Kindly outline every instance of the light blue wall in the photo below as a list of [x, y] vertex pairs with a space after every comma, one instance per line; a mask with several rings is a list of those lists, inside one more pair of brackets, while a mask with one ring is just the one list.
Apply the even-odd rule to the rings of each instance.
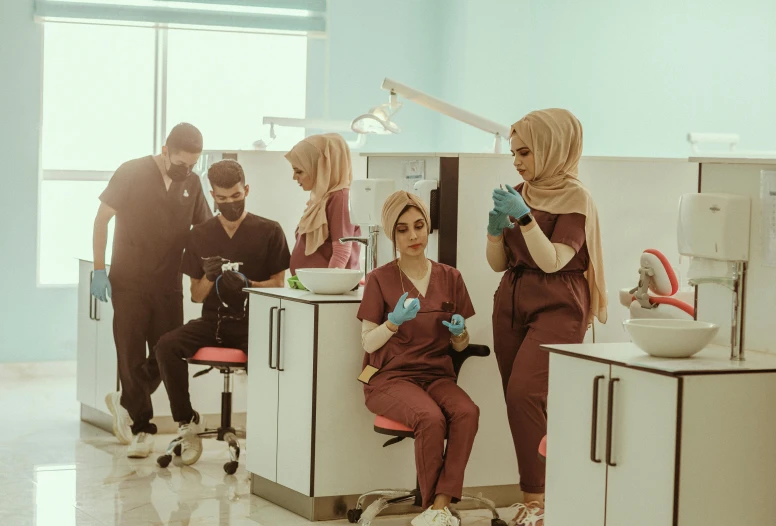
[[[440, 15], [445, 0], [394, 0], [390, 2], [379, 0], [329, 0], [328, 43], [328, 106], [323, 97], [308, 96], [308, 116], [343, 120], [350, 120], [377, 105], [388, 101], [389, 94], [381, 89], [383, 78], [388, 77], [433, 94], [440, 95], [442, 65], [439, 60], [443, 44], [443, 25]], [[438, 131], [441, 120], [440, 115], [412, 103], [406, 103], [395, 120], [403, 129], [402, 134], [390, 136], [370, 136], [363, 151], [434, 151], [438, 144]], [[321, 85], [307, 84], [311, 91], [322, 91]]]
[[39, 143], [41, 112], [42, 39], [40, 27], [32, 22], [33, 0], [16, 0], [2, 3], [0, 10], [0, 152], [3, 163], [0, 178], [4, 196], [0, 212], [0, 274], [0, 362], [68, 359], [74, 357], [76, 310], [76, 295], [72, 289], [39, 289], [36, 285], [36, 261]]
[[[656, 0], [648, 3], [601, 0], [590, 2], [508, 0], [450, 1], [443, 93], [446, 99], [508, 125], [531, 109], [557, 106], [566, 107], [576, 113], [585, 126], [585, 155], [677, 157], [688, 156], [687, 131], [740, 133], [742, 149], [776, 149], [776, 2], [761, 0]], [[478, 132], [457, 127], [441, 139], [446, 147], [471, 151], [479, 149]]]

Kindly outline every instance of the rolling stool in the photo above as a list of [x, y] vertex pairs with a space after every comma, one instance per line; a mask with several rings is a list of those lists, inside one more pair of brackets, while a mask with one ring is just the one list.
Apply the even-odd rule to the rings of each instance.
[[[419, 482], [416, 477], [416, 486], [414, 490], [398, 489], [388, 489], [371, 491], [360, 496], [355, 509], [348, 510], [347, 517], [349, 522], [354, 524], [360, 521], [363, 526], [368, 526], [379, 513], [390, 506], [409, 503], [418, 508], [422, 508], [422, 498], [419, 486]], [[412, 429], [400, 423], [378, 415], [374, 419], [374, 432], [393, 437], [384, 443], [383, 448], [399, 443], [406, 438], [414, 438], [414, 433]], [[457, 379], [464, 361], [472, 356], [481, 357], [486, 357], [490, 355], [490, 350], [487, 346], [471, 344], [465, 350], [458, 352], [450, 347], [449, 353], [453, 361], [455, 374]], [[461, 501], [476, 501], [492, 512], [492, 517], [491, 526], [507, 526], [505, 521], [501, 520], [493, 503], [484, 498], [467, 495], [462, 495]], [[377, 496], [378, 500], [374, 501], [365, 511], [363, 507], [366, 497]], [[453, 510], [453, 514], [460, 518], [457, 512]]]
[[[237, 470], [240, 453], [240, 446], [237, 433], [231, 424], [232, 404], [232, 375], [239, 370], [247, 370], [247, 356], [243, 351], [238, 349], [211, 347], [205, 347], [200, 349], [191, 357], [187, 360], [189, 364], [209, 366], [208, 368], [196, 373], [193, 378], [201, 376], [216, 368], [224, 375], [224, 387], [221, 399], [221, 425], [216, 429], [207, 429], [198, 436], [203, 437], [214, 437], [218, 440], [227, 442], [229, 450], [230, 460], [224, 466], [224, 471], [230, 475], [234, 474]], [[181, 438], [179, 437], [169, 443], [165, 454], [157, 458], [157, 462], [160, 467], [165, 468], [170, 464], [173, 454], [180, 457], [181, 451]]]

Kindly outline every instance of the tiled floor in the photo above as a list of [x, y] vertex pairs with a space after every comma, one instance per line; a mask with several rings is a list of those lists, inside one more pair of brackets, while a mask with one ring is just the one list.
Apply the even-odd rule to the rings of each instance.
[[[75, 363], [0, 365], [0, 417], [6, 425], [0, 436], [0, 525], [7, 526], [190, 525], [287, 526], [310, 524], [307, 520], [250, 494], [248, 476], [242, 464], [235, 476], [227, 476], [222, 471], [225, 455], [223, 444], [207, 441], [203, 455], [195, 467], [157, 468], [155, 461], [171, 437], [157, 436], [155, 446], [156, 452], [146, 460], [126, 459], [125, 450], [111, 434], [80, 422], [78, 405], [75, 398]], [[489, 526], [489, 516], [482, 512], [464, 513], [464, 526]], [[407, 526], [412, 517], [377, 518], [373, 526]], [[325, 524], [344, 525], [348, 521], [336, 521]]]

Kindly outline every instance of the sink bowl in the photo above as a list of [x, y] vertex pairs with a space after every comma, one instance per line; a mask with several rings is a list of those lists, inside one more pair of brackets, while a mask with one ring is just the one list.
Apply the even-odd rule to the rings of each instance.
[[624, 321], [624, 325], [631, 338], [632, 342], [649, 355], [664, 358], [689, 358], [707, 346], [719, 330], [719, 326], [706, 322], [691, 320], [661, 319], [632, 319]]
[[318, 268], [312, 268], [310, 269], [296, 269], [296, 275], [304, 287], [315, 294], [324, 295], [334, 295], [343, 294], [355, 288], [359, 283], [363, 274], [362, 270]]

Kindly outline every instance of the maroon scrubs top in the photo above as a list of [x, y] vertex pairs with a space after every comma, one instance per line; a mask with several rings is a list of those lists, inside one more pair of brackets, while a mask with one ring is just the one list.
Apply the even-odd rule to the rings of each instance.
[[420, 310], [415, 318], [400, 325], [397, 332], [384, 346], [370, 354], [365, 353], [364, 366], [370, 365], [380, 370], [369, 381], [369, 386], [400, 377], [426, 381], [444, 377], [455, 378], [452, 360], [449, 355], [451, 332], [442, 322], [451, 320], [453, 314], [459, 314], [468, 320], [475, 312], [463, 279], [459, 271], [446, 265], [431, 261], [431, 274], [426, 296], [421, 296], [410, 280], [394, 261], [375, 270], [368, 276], [357, 318], [362, 321], [367, 320], [379, 325], [384, 323], [404, 292], [409, 292], [409, 298], [420, 298]]

